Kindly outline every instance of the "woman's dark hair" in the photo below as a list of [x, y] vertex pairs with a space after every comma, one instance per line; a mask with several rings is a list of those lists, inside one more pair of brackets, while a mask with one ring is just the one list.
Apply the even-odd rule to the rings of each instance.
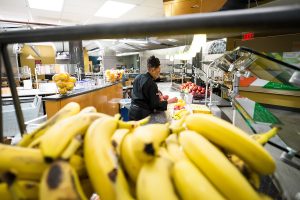
[[147, 67], [150, 68], [158, 68], [160, 65], [160, 60], [156, 57], [153, 55], [149, 57], [147, 61]]

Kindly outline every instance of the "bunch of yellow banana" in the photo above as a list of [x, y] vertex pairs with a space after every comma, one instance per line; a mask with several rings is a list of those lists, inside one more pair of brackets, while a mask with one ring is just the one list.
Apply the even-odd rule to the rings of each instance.
[[176, 120], [180, 119], [185, 116], [189, 114], [189, 113], [190, 112], [185, 109], [180, 109], [182, 110], [178, 110], [174, 111], [174, 113], [172, 117], [175, 121]]
[[80, 106], [75, 103], [69, 103], [62, 110], [32, 133], [26, 134], [18, 146], [0, 145], [0, 179], [5, 182], [0, 182], [0, 199], [88, 199], [95, 193], [103, 200], [129, 200], [138, 199], [142, 200], [173, 199], [193, 200], [198, 199], [255, 199], [261, 199], [261, 195], [257, 190], [260, 186], [260, 175], [270, 174], [274, 172], [275, 166], [274, 160], [262, 146], [279, 131], [276, 127], [266, 133], [249, 136], [241, 130], [211, 115], [203, 114], [193, 114], [185, 116], [171, 124], [148, 124], [150, 117], [137, 121], [124, 122], [120, 119], [120, 115], [112, 116], [97, 112], [94, 107], [86, 107], [80, 111]]

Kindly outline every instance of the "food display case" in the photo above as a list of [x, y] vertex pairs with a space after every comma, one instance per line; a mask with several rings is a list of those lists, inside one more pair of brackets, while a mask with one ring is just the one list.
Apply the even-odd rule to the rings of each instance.
[[281, 128], [279, 135], [271, 139], [269, 143], [284, 151], [280, 159], [298, 169], [300, 169], [300, 166], [292, 161], [293, 156], [300, 157], [300, 138], [299, 134], [300, 126], [296, 119], [299, 119], [300, 93], [300, 68], [298, 67], [245, 47], [240, 47], [226, 54], [214, 61], [213, 67], [217, 67], [230, 74], [234, 77], [233, 84], [233, 89], [230, 96], [234, 107], [240, 113], [254, 133], [260, 133], [268, 130], [273, 126], [277, 126]]

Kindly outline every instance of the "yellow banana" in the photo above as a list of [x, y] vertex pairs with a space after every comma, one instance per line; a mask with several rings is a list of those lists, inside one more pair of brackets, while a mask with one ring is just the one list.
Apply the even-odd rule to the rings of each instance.
[[179, 145], [179, 140], [178, 142], [177, 134], [172, 133], [174, 134], [169, 135], [167, 139], [166, 140], [167, 150], [169, 154], [175, 162], [184, 159], [188, 159], [182, 149]]
[[118, 157], [120, 157], [121, 153], [121, 146], [123, 141], [125, 137], [129, 132], [131, 130], [127, 129], [117, 129], [114, 133], [111, 139], [112, 146], [113, 146]]
[[40, 148], [44, 157], [47, 162], [52, 161], [58, 158], [63, 152], [73, 138], [77, 135], [81, 135], [85, 134], [86, 130], [92, 122], [102, 116], [97, 113], [83, 113], [85, 114], [76, 115], [68, 118], [64, 120], [57, 123], [49, 129], [48, 129], [43, 137], [43, 140], [41, 141]]
[[145, 125], [149, 122], [151, 117], [149, 116], [147, 117], [146, 117], [142, 119], [137, 121], [137, 124], [140, 125]]
[[162, 157], [155, 157], [154, 159], [148, 162], [144, 163], [138, 176], [137, 185], [137, 199], [146, 200], [174, 200], [178, 199], [175, 192], [173, 187], [171, 178], [170, 171], [172, 165], [171, 161]]
[[186, 159], [182, 159], [174, 163], [171, 174], [175, 184], [177, 190], [180, 196], [183, 200], [194, 200], [198, 199], [225, 200], [225, 199], [212, 184], [200, 171], [197, 167], [193, 165], [190, 161]]
[[10, 192], [9, 193], [9, 189], [7, 183], [3, 182], [1, 182], [0, 185], [0, 195], [1, 199], [8, 200], [13, 200], [13, 198]]
[[100, 196], [101, 199], [107, 199], [112, 200], [116, 199], [115, 187], [115, 183], [117, 179], [118, 165], [117, 157], [114, 152], [113, 148], [111, 144], [111, 137], [114, 133], [117, 128], [117, 120], [113, 118], [108, 118], [104, 117], [96, 120], [92, 123], [88, 129], [84, 139], [84, 159], [89, 177], [94, 188], [96, 193]]
[[81, 186], [83, 191], [84, 191], [85, 195], [89, 200], [92, 195], [93, 195], [94, 191], [93, 187], [89, 179], [87, 178], [83, 179], [80, 179]]
[[72, 102], [67, 104], [62, 108], [54, 115], [39, 127], [31, 133], [25, 134], [24, 134], [22, 139], [21, 140], [18, 144], [18, 146], [26, 147], [27, 146], [39, 137], [43, 135], [48, 129], [56, 123], [60, 121], [76, 114], [80, 111], [80, 106], [79, 104], [75, 102]]
[[9, 186], [9, 190], [14, 200], [15, 199], [19, 199], [17, 200], [25, 199], [29, 199], [31, 200], [38, 199], [39, 189], [39, 182], [24, 180], [17, 180], [17, 179], [13, 181], [12, 185]]
[[141, 161], [135, 156], [134, 149], [132, 142], [133, 135], [134, 134], [130, 133], [125, 136], [125, 137], [121, 147], [121, 160], [126, 172], [133, 183], [136, 183], [137, 178], [142, 165]]
[[279, 129], [278, 127], [273, 127], [273, 128], [266, 132], [265, 133], [255, 134], [250, 135], [250, 137], [259, 143], [259, 144], [264, 145], [266, 143], [273, 137], [278, 133]]
[[228, 154], [227, 156], [230, 161], [245, 177], [249, 182], [255, 189], [259, 189], [260, 185], [260, 178], [259, 174], [258, 174], [251, 169], [247, 164], [238, 157], [236, 155]]
[[75, 199], [88, 200], [84, 193], [81, 187], [78, 176], [75, 170], [71, 166], [68, 162], [64, 161], [58, 161], [51, 164], [48, 169], [44, 173], [40, 185], [39, 199], [44, 200], [71, 199]]
[[67, 160], [77, 151], [82, 144], [83, 143], [82, 138], [82, 136], [80, 135], [78, 135], [72, 139], [70, 143], [67, 147], [63, 152], [61, 156], [62, 159]]
[[41, 136], [33, 140], [27, 147], [30, 148], [39, 148], [39, 146], [42, 140], [44, 135], [41, 135]]
[[84, 108], [79, 112], [79, 114], [88, 113], [97, 113], [97, 109], [93, 106], [89, 106]]
[[116, 199], [119, 200], [134, 200], [133, 196], [130, 193], [130, 189], [127, 181], [123, 171], [121, 167], [119, 166], [117, 174], [117, 178], [115, 187], [116, 195]]
[[242, 175], [218, 149], [205, 138], [201, 135], [196, 133], [197, 132], [187, 130], [180, 133], [179, 137], [179, 141], [182, 146], [184, 151], [187, 155], [216, 188], [229, 200], [238, 199], [248, 200], [253, 200], [260, 199], [258, 195], [247, 181]]
[[261, 198], [261, 200], [273, 200], [273, 198], [265, 194], [261, 193], [259, 193], [259, 194]]
[[188, 129], [198, 132], [213, 143], [225, 149], [225, 150], [238, 156], [243, 160], [254, 170], [261, 174], [272, 174], [275, 170], [275, 162], [271, 155], [258, 143], [251, 139], [245, 132], [231, 124], [221, 119], [211, 115], [203, 114], [195, 114], [187, 116], [186, 121], [186, 125]]
[[[247, 178], [249, 182], [255, 189], [259, 189], [260, 185], [260, 175], [255, 172], [242, 160], [237, 156], [232, 154], [228, 154], [227, 156], [232, 163], [236, 166], [243, 175]], [[250, 135], [250, 137], [256, 141], [260, 144], [263, 145], [268, 142], [268, 140], [276, 135], [279, 129], [276, 127], [275, 127], [264, 133]]]
[[128, 129], [132, 129], [137, 127], [143, 125], [147, 124], [150, 120], [150, 116], [146, 117], [138, 121], [130, 121], [124, 122], [126, 121], [119, 120], [118, 124], [118, 128], [121, 129], [123, 128]]
[[76, 154], [74, 154], [70, 157], [69, 161], [70, 165], [74, 168], [79, 177], [88, 177], [87, 174], [87, 173], [84, 160], [83, 157], [80, 156]]
[[186, 118], [186, 116], [183, 116], [182, 118], [173, 122], [170, 126], [171, 127], [169, 127], [172, 133], [178, 133], [184, 130], [186, 128], [183, 126]]
[[214, 187], [210, 182], [201, 172], [197, 167], [193, 165], [184, 153], [182, 149], [180, 148], [178, 139], [176, 134], [170, 134], [166, 140], [167, 148], [168, 152], [172, 157], [175, 162], [172, 168], [171, 173], [176, 189], [180, 195], [183, 200], [207, 199], [225, 199]]
[[247, 178], [249, 183], [257, 190], [259, 189], [261, 184], [260, 175], [255, 172], [254, 171], [249, 169], [248, 172], [248, 176], [245, 177]]
[[148, 125], [140, 126], [136, 128], [133, 132], [133, 137], [132, 142], [135, 154], [141, 161], [148, 161], [152, 159], [157, 153], [159, 149], [160, 145], [170, 133], [170, 130], [166, 124], [150, 124]]
[[47, 165], [44, 161], [41, 153], [39, 149], [33, 149], [15, 146], [0, 144], [0, 173], [5, 172], [11, 172], [15, 174], [19, 179], [34, 180], [40, 180], [40, 178], [44, 170], [46, 169]]

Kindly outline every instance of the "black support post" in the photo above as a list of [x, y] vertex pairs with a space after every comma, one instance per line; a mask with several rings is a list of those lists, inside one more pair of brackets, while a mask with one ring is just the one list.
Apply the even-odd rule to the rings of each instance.
[[2, 50], [2, 46], [0, 43], [0, 143], [3, 143], [4, 141], [3, 126], [3, 119], [2, 115], [3, 117], [2, 108], [2, 53], [1, 48]]
[[19, 99], [17, 92], [16, 86], [13, 73], [11, 64], [9, 58], [7, 47], [7, 44], [5, 44], [1, 46], [2, 56], [4, 64], [5, 69], [7, 74], [8, 81], [10, 89], [13, 99], [15, 109], [18, 123], [21, 135], [23, 135], [24, 132], [25, 134], [25, 127], [23, 115]]

